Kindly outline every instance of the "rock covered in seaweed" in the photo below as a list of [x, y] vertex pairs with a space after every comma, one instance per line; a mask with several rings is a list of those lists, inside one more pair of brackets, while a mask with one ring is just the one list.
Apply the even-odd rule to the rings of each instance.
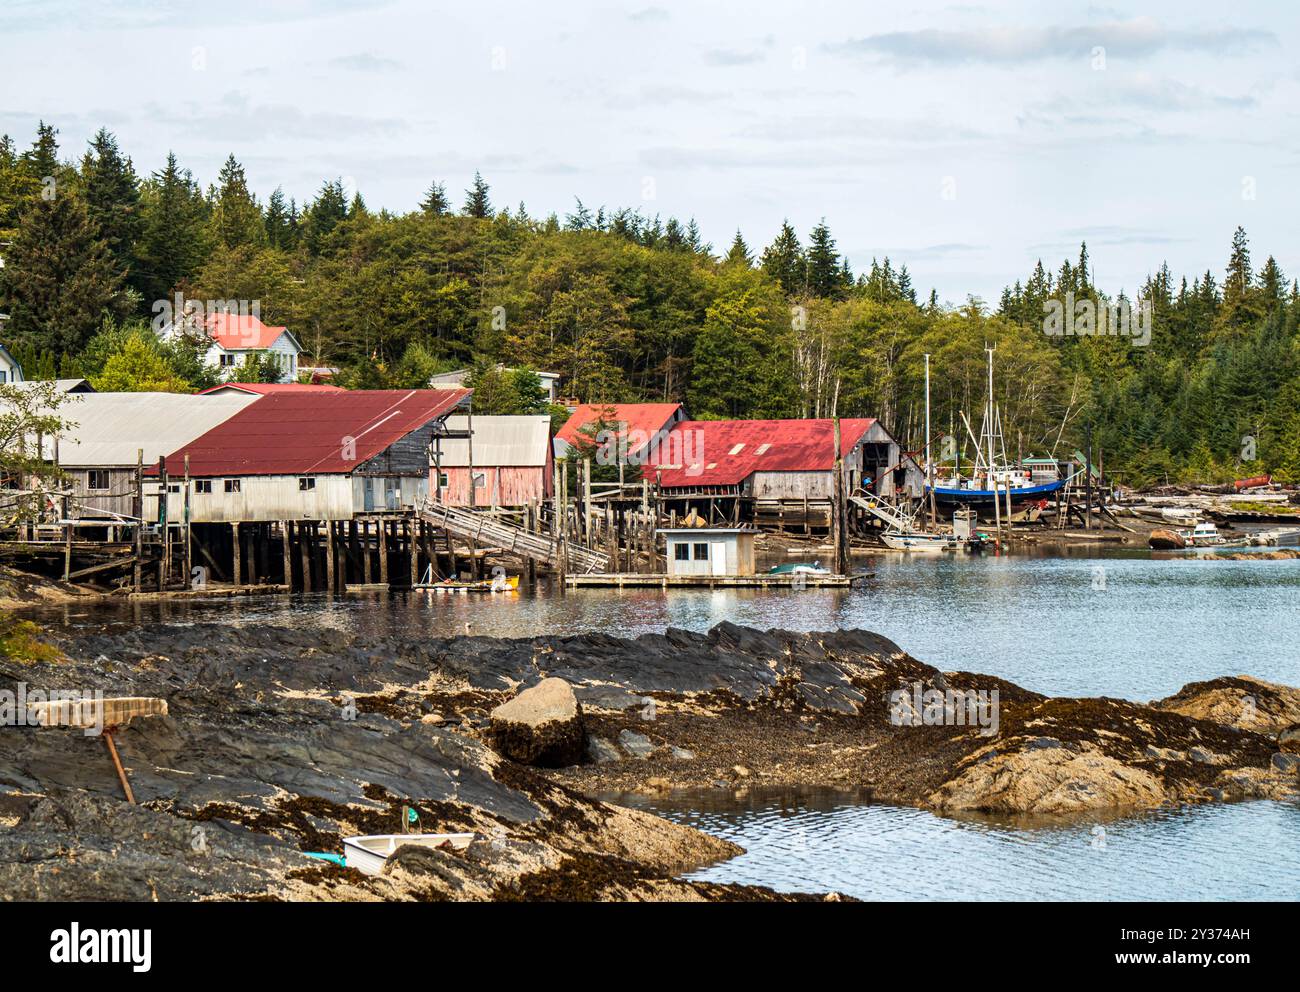
[[511, 700], [493, 709], [490, 715], [490, 734], [496, 749], [503, 755], [522, 764], [545, 767], [560, 767], [577, 764], [582, 760], [586, 749], [586, 736], [581, 707], [568, 681], [552, 676], [523, 691]]

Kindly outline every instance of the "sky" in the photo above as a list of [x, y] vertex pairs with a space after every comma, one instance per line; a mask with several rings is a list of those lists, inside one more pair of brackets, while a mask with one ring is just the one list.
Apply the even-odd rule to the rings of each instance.
[[1300, 273], [1294, 222], [1300, 214], [1300, 5], [1252, 0], [1105, 5], [1070, 3], [659, 2], [433, 3], [397, 0], [230, 0], [214, 3], [0, 0], [0, 130], [26, 148], [41, 118], [57, 126], [64, 156], [78, 159], [98, 127], [109, 127], [142, 175], [160, 168], [169, 150], [206, 186], [232, 151], [262, 200], [277, 186], [302, 203], [334, 176], [361, 192], [371, 210], [411, 211], [433, 179], [444, 182], [458, 206], [477, 168], [491, 186], [494, 205], [564, 215], [582, 203], [696, 220], [705, 238], [723, 253], [738, 229], [757, 253], [788, 219], [803, 239], [823, 216], [856, 272], [885, 257], [908, 266], [918, 290], [958, 304], [972, 294], [995, 304], [1001, 288], [1027, 276], [1038, 258], [1053, 270], [1086, 239], [1097, 282], [1109, 292], [1134, 291], [1162, 261], [1189, 277], [1210, 269], [1221, 279], [1233, 230], [1246, 227], [1257, 267], [1272, 253], [1290, 278]]

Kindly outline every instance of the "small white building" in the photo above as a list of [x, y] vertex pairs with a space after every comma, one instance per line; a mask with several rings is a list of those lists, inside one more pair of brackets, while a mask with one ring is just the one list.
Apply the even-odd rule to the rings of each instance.
[[[21, 365], [0, 342], [0, 385], [25, 381]], [[0, 330], [3, 329], [6, 318], [0, 320]]]
[[[303, 350], [299, 342], [285, 326], [266, 326], [257, 315], [218, 311], [207, 314], [200, 326], [211, 342], [203, 358], [206, 365], [220, 369], [228, 379], [250, 354], [265, 354], [271, 356], [280, 367], [280, 382], [294, 383], [299, 373], [299, 360]], [[172, 340], [187, 332], [185, 322], [168, 324], [161, 332], [162, 340]]]
[[754, 543], [757, 531], [749, 528], [668, 528], [657, 531], [665, 536], [667, 575], [747, 576], [755, 574], [755, 560]]
[[[465, 381], [471, 370], [466, 368], [435, 375], [430, 379], [429, 388], [442, 389], [456, 389], [463, 388]], [[541, 386], [545, 393], [547, 403], [554, 404], [558, 402], [558, 385], [560, 374], [537, 371], [535, 373], [541, 381]], [[506, 367], [502, 364], [497, 364], [497, 371], [510, 372], [515, 370]]]

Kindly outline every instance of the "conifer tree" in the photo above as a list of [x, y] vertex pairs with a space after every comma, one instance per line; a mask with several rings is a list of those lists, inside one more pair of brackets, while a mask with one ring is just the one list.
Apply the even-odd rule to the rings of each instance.
[[290, 206], [286, 201], [282, 188], [277, 187], [268, 198], [264, 222], [268, 246], [283, 251], [292, 251], [294, 246], [294, 232]]
[[9, 332], [22, 346], [51, 349], [61, 354], [78, 354], [107, 314], [120, 313], [124, 305], [122, 290], [124, 273], [117, 268], [105, 242], [100, 237], [83, 201], [69, 190], [49, 200], [39, 199], [23, 214], [17, 238], [6, 253], [3, 279], [10, 304]]
[[134, 249], [142, 229], [139, 183], [130, 159], [123, 157], [113, 134], [102, 127], [91, 140], [90, 149], [83, 158], [81, 174], [82, 193], [91, 219], [107, 246], [116, 266], [127, 273], [132, 284], [136, 285]]
[[788, 221], [783, 221], [781, 229], [776, 238], [764, 251], [761, 264], [763, 271], [781, 285], [787, 295], [794, 295], [805, 291], [806, 269], [804, 257], [798, 238]]
[[734, 239], [723, 261], [728, 265], [742, 265], [747, 268], [752, 266], [753, 260], [747, 245], [742, 236], [741, 231], [737, 229]]
[[838, 298], [841, 294], [842, 284], [839, 254], [836, 250], [836, 245], [824, 217], [811, 233], [806, 256], [807, 260], [807, 287], [809, 292], [825, 298]]
[[235, 248], [246, 245], [260, 245], [265, 243], [266, 233], [260, 208], [249, 190], [244, 169], [231, 154], [219, 173], [217, 187], [213, 194], [212, 215], [213, 236], [216, 243], [227, 248]]
[[420, 208], [424, 213], [434, 216], [442, 216], [450, 212], [450, 205], [446, 193], [444, 184], [436, 181], [432, 182], [420, 204]]
[[195, 274], [206, 259], [209, 247], [207, 224], [207, 205], [189, 170], [181, 170], [173, 153], [169, 153], [164, 169], [153, 174], [142, 195], [142, 230], [137, 252], [138, 262], [137, 284], [146, 304], [167, 298], [183, 280]]
[[466, 216], [483, 219], [490, 218], [493, 212], [489, 196], [490, 188], [477, 170], [471, 187], [466, 193], [466, 200], [462, 211]]

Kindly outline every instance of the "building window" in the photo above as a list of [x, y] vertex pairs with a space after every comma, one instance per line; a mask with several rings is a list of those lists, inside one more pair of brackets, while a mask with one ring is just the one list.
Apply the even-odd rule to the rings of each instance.
[[473, 485], [475, 489], [486, 487], [486, 477], [485, 473], [475, 473], [473, 477]]
[[241, 492], [241, 479], [228, 479], [224, 481], [224, 492], [228, 494], [236, 494]]
[[690, 548], [689, 544], [683, 543], [678, 543], [674, 545], [674, 557], [676, 561], [689, 561]]
[[438, 487], [444, 489], [449, 488], [450, 482], [448, 473], [442, 472], [444, 473], [439, 473], [438, 480]]
[[304, 492], [314, 490], [316, 487], [316, 477], [300, 477], [298, 480], [299, 490]]
[[696, 543], [693, 545], [694, 551], [694, 560], [699, 561], [705, 561], [709, 559], [709, 545], [706, 543]]
[[197, 494], [211, 494], [212, 490], [212, 484], [211, 480], [194, 480], [194, 492]]
[[174, 494], [179, 494], [181, 490], [181, 486], [177, 483], [178, 484], [168, 484], [168, 492]]
[[108, 470], [89, 470], [87, 474], [87, 487], [88, 491], [106, 491], [110, 489], [109, 474]]
[[219, 363], [222, 368], [233, 368], [236, 364], [236, 357], [234, 354], [226, 353], [222, 353], [219, 357]]
[[0, 370], [0, 384], [6, 383], [8, 374], [6, 370]]

